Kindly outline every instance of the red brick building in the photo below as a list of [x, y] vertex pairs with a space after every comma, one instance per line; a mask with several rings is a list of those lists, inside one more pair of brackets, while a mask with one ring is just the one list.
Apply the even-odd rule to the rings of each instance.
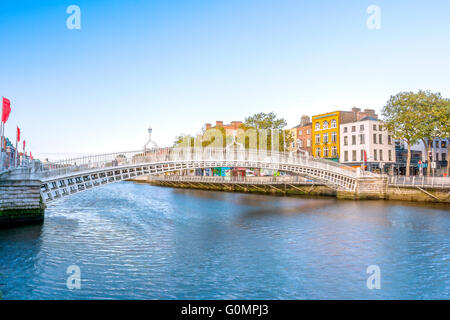
[[291, 131], [294, 136], [294, 143], [292, 147], [291, 145], [291, 150], [297, 150], [299, 149], [305, 151], [311, 155], [312, 153], [312, 125], [310, 117], [306, 115], [301, 117], [300, 124], [291, 129]]
[[207, 130], [213, 128], [217, 128], [221, 127], [225, 129], [226, 135], [227, 136], [233, 136], [234, 131], [236, 131], [240, 128], [243, 123], [244, 122], [238, 121], [233, 121], [229, 124], [224, 124], [223, 121], [216, 121], [215, 127], [214, 125], [213, 127], [210, 123], [206, 123], [205, 125], [205, 129]]

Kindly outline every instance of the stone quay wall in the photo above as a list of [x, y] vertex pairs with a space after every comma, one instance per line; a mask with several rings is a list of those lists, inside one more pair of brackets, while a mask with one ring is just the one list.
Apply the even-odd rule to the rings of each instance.
[[44, 219], [45, 204], [41, 200], [40, 192], [41, 182], [37, 180], [0, 180], [0, 227], [5, 227], [23, 224], [36, 223], [42, 222]]

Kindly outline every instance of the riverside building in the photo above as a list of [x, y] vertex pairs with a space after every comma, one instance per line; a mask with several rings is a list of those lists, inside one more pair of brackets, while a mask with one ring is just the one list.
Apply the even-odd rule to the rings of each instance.
[[355, 167], [365, 167], [371, 171], [386, 171], [392, 168], [396, 161], [395, 142], [391, 134], [383, 128], [383, 123], [376, 118], [371, 116], [367, 116], [358, 121], [344, 124], [340, 126], [340, 162]]
[[336, 111], [318, 115], [312, 117], [312, 155], [316, 158], [324, 158], [338, 162], [340, 158], [340, 129], [341, 125], [353, 122], [358, 121], [365, 117], [370, 116], [376, 119], [378, 118], [373, 109], [366, 109], [362, 112], [360, 108], [352, 108], [352, 111]]

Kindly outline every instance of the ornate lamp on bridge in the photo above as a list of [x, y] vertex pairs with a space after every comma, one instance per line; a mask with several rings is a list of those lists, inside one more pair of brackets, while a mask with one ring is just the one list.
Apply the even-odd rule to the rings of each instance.
[[227, 150], [232, 147], [236, 145], [237, 146], [241, 149], [239, 150], [245, 150], [245, 146], [237, 141], [237, 130], [233, 130], [233, 141], [224, 148]]
[[152, 146], [152, 148], [157, 148], [157, 144], [153, 141], [151, 135], [152, 137], [152, 130], [151, 125], [148, 129], [149, 138], [147, 142], [144, 146], [143, 151], [144, 149], [144, 153], [146, 152], [147, 148], [147, 147], [150, 143]]

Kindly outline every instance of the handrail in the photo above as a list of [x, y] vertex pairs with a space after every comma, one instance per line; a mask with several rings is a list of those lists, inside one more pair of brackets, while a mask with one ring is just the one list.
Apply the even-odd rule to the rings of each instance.
[[195, 176], [169, 175], [163, 176], [152, 176], [150, 180], [159, 181], [185, 182], [222, 183], [232, 183], [255, 184], [317, 184], [317, 182], [311, 181], [299, 176], [273, 176], [251, 177], [246, 177], [218, 176]]
[[389, 185], [404, 187], [402, 186], [411, 187], [425, 187], [446, 188], [450, 188], [450, 177], [436, 177], [414, 176], [410, 177], [402, 176], [393, 176], [389, 178]]
[[[256, 168], [258, 163], [268, 163], [280, 165], [302, 165], [314, 168], [340, 173], [347, 176], [357, 177], [357, 172], [354, 168], [328, 160], [322, 159], [318, 159], [302, 154], [294, 154], [286, 152], [282, 152], [248, 149], [243, 150], [218, 148], [187, 148], [174, 147], [170, 148], [156, 148], [143, 151], [143, 150], [120, 152], [98, 154], [62, 160], [54, 162], [42, 164], [41, 171], [42, 176], [46, 177], [67, 174], [71, 172], [79, 172], [102, 168], [134, 165], [150, 163], [161, 163], [191, 161], [219, 161], [239, 165], [239, 162], [254, 162]], [[372, 175], [364, 172], [365, 175]]]

